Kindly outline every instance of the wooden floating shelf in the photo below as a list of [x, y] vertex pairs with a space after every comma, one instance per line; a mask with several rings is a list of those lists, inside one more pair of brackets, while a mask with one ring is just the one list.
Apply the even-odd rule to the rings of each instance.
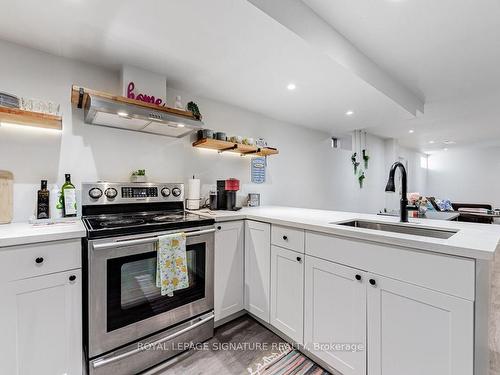
[[161, 106], [133, 99], [104, 92], [81, 87], [73, 84], [71, 94], [71, 102], [79, 108], [84, 108], [89, 95], [91, 95], [119, 102], [126, 104], [130, 104], [151, 109], [158, 111], [169, 113], [185, 117], [192, 120], [198, 120], [191, 112], [166, 106]]
[[14, 108], [0, 107], [0, 122], [12, 123], [21, 125], [44, 128], [51, 129], [62, 130], [62, 117], [60, 116], [53, 115], [35, 112], [27, 111], [18, 108]]
[[193, 147], [209, 149], [216, 150], [220, 152], [231, 152], [238, 153], [242, 155], [246, 155], [267, 156], [279, 154], [279, 151], [276, 149], [266, 147], [262, 148], [255, 146], [248, 145], [219, 140], [207, 138], [198, 140], [193, 143]]

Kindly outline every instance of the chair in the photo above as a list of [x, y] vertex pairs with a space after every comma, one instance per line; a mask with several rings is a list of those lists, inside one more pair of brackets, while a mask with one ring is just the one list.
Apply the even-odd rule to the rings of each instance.
[[[481, 217], [473, 215], [469, 215], [466, 213], [461, 212], [458, 221], [467, 222], [480, 223], [491, 224], [494, 222], [494, 218], [485, 217]], [[492, 206], [488, 204], [480, 204], [458, 203], [452, 203], [452, 206], [455, 211], [458, 211], [459, 208], [476, 208], [492, 210]]]

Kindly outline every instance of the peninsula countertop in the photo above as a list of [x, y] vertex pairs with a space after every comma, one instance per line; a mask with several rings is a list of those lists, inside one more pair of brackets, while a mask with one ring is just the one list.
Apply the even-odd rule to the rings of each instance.
[[[410, 222], [405, 224], [399, 223], [399, 218], [395, 217], [347, 212], [275, 206], [262, 206], [253, 208], [245, 207], [238, 211], [211, 211], [207, 210], [193, 211], [201, 215], [213, 218], [218, 222], [247, 219], [292, 227], [339, 236], [432, 252], [478, 259], [490, 260], [494, 258], [495, 252], [500, 246], [500, 225], [470, 223], [410, 218]], [[387, 223], [446, 230], [458, 231], [448, 239], [443, 239], [353, 227], [338, 225], [340, 223], [356, 219], [376, 222]]]

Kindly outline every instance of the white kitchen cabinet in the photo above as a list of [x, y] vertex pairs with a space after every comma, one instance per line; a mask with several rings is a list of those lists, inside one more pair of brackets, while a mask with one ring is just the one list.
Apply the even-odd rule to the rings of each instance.
[[270, 236], [270, 224], [247, 220], [245, 222], [245, 305], [246, 310], [269, 324], [270, 318], [270, 265], [271, 261]]
[[270, 323], [279, 330], [298, 343], [303, 344], [303, 323], [304, 265], [304, 254], [274, 246], [271, 249], [271, 314]]
[[0, 298], [2, 302], [0, 306], [0, 331], [2, 335], [0, 342], [0, 351], [2, 359], [0, 363], [0, 373], [14, 375], [38, 375], [42, 374], [61, 375], [82, 375], [82, 315], [81, 292], [81, 269], [68, 271], [6, 282], [0, 285]]
[[231, 222], [217, 223], [215, 237], [215, 265], [214, 288], [215, 321], [220, 320], [240, 311], [245, 308], [244, 303], [244, 221], [233, 221]]
[[367, 283], [368, 303], [367, 317], [368, 321], [368, 374], [373, 375], [442, 375], [446, 374], [461, 375], [473, 375], [474, 349], [474, 302], [466, 300], [410, 284], [375, 275], [368, 276], [374, 285]]
[[[305, 258], [305, 298], [304, 341], [307, 348], [314, 354], [331, 366], [345, 375], [366, 375], [366, 292], [365, 273], [359, 270], [309, 256]], [[354, 352], [345, 347], [336, 347], [337, 344], [359, 345]], [[406, 374], [403, 370], [399, 375]]]

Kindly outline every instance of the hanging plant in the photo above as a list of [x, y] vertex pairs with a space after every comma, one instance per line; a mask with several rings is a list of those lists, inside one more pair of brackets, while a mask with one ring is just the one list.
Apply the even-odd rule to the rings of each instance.
[[366, 149], [363, 149], [362, 152], [362, 158], [364, 162], [364, 168], [367, 169], [368, 169], [368, 162], [370, 158], [367, 153]]
[[354, 173], [356, 176], [358, 168], [358, 167], [360, 164], [361, 163], [357, 162], [357, 154], [358, 153], [354, 152], [351, 157], [351, 161], [353, 165], [354, 169]]
[[358, 180], [360, 188], [363, 188], [363, 184], [364, 180], [366, 177], [364, 171], [360, 171], [358, 178]]

